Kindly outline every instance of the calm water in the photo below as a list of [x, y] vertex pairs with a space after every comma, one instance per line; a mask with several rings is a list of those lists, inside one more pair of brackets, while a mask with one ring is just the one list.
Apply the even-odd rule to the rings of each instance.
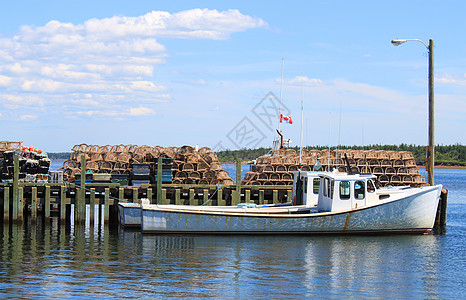
[[436, 182], [444, 184], [449, 191], [447, 234], [443, 235], [409, 236], [357, 236], [309, 237], [257, 236], [219, 236], [143, 235], [136, 231], [106, 228], [102, 226], [69, 227], [59, 226], [54, 219], [51, 225], [4, 226], [0, 233], [0, 298], [162, 298], [171, 297], [194, 298], [298, 298], [308, 297], [331, 298], [426, 298], [432, 299], [462, 298], [466, 290], [466, 170], [436, 170]]

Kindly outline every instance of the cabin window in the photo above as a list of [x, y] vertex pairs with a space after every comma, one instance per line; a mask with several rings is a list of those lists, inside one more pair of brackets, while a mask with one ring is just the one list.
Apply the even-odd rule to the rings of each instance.
[[304, 179], [304, 185], [303, 189], [304, 193], [308, 194], [307, 193], [307, 187], [308, 179], [306, 176]]
[[354, 186], [354, 195], [355, 199], [364, 199], [365, 197], [365, 185], [364, 181], [355, 181]]
[[318, 194], [319, 193], [320, 183], [320, 178], [314, 178], [313, 181], [313, 192], [314, 194]]
[[334, 180], [332, 180], [334, 179], [330, 180], [329, 191], [329, 197], [332, 198], [333, 198], [334, 184]]
[[325, 178], [322, 183], [323, 185], [323, 195], [326, 197], [328, 197], [328, 180], [329, 179]]
[[340, 184], [340, 199], [345, 200], [349, 199], [350, 197], [350, 182], [348, 181], [341, 181]]
[[370, 193], [375, 192], [375, 188], [374, 184], [372, 180], [368, 180], [367, 185], [367, 191]]

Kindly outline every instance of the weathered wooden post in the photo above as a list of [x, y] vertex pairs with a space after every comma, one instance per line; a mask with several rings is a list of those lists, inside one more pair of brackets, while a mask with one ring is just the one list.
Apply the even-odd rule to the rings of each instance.
[[223, 198], [223, 188], [222, 190], [221, 188], [217, 190], [217, 206], [221, 206], [225, 205], [225, 200]]
[[80, 177], [81, 179], [79, 191], [78, 190], [77, 196], [78, 196], [75, 202], [75, 208], [77, 212], [75, 215], [76, 219], [75, 218], [76, 223], [84, 223], [85, 221], [85, 196], [86, 196], [85, 192], [86, 170], [86, 159], [84, 155], [81, 155], [81, 172]]
[[180, 189], [176, 189], [175, 192], [175, 204], [178, 205], [182, 205], [183, 203], [181, 201], [181, 191]]
[[265, 194], [264, 190], [260, 189], [262, 190], [259, 190], [259, 204], [261, 205], [265, 204], [264, 197], [265, 199]]
[[157, 166], [157, 204], [161, 204], [163, 203], [162, 194], [162, 157], [158, 157]]
[[150, 204], [154, 204], [153, 195], [153, 189], [149, 187], [147, 190], [147, 197], [149, 200]]
[[12, 217], [13, 221], [22, 221], [22, 214], [21, 217], [19, 213], [20, 209], [20, 205], [21, 205], [19, 197], [19, 158], [18, 154], [14, 154], [14, 164], [13, 185], [13, 213]]
[[211, 202], [207, 200], [209, 200], [208, 194], [209, 194], [208, 192], [210, 191], [207, 189], [203, 189], [203, 205], [211, 206]]
[[277, 204], [279, 202], [278, 199], [279, 201], [278, 196], [278, 190], [273, 190], [273, 204]]
[[22, 222], [23, 220], [24, 201], [24, 196], [23, 189], [25, 189], [21, 186], [22, 187], [18, 187], [18, 221]]
[[232, 201], [231, 205], [234, 206], [235, 206], [241, 202], [241, 161], [239, 158], [236, 163], [236, 187], [235, 191], [232, 191]]
[[132, 192], [132, 198], [133, 196], [132, 202], [134, 203], [138, 203], [138, 189], [137, 187], [133, 187]]
[[46, 222], [46, 223], [50, 221], [50, 210], [51, 192], [51, 188], [48, 184], [45, 188], [45, 202], [44, 215]]
[[252, 200], [250, 200], [251, 198], [251, 190], [247, 189], [245, 192], [245, 202], [248, 203]]
[[32, 187], [31, 198], [31, 219], [33, 222], [34, 224], [37, 220], [37, 187], [33, 186], [35, 187]]
[[109, 206], [110, 194], [110, 190], [109, 188], [105, 188], [105, 192], [104, 209], [104, 224], [108, 224], [109, 220]]
[[9, 206], [10, 204], [9, 197], [10, 193], [10, 188], [6, 186], [4, 189], [4, 223], [9, 223], [9, 214], [10, 210]]
[[193, 189], [189, 189], [189, 205], [195, 205], [194, 201], [195, 195], [195, 190]]
[[67, 186], [64, 185], [60, 186], [60, 223], [62, 223], [62, 224], [66, 222], [66, 187]]
[[90, 208], [89, 212], [90, 221], [89, 221], [91, 226], [93, 226], [95, 221], [95, 196], [96, 192], [95, 188], [92, 188], [90, 191]]
[[435, 222], [434, 225], [434, 229], [439, 231], [442, 232], [446, 229], [446, 221], [447, 215], [446, 217], [447, 206], [447, 202], [448, 190], [444, 189], [442, 189], [438, 205]]

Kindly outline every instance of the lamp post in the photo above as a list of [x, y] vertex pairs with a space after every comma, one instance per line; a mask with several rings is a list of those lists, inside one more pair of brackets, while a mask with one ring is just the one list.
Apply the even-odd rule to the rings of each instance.
[[404, 43], [408, 41], [417, 41], [423, 44], [427, 49], [429, 53], [428, 81], [429, 107], [429, 144], [427, 150], [427, 162], [428, 182], [430, 185], [434, 185], [434, 161], [435, 155], [434, 132], [434, 43], [432, 39], [429, 39], [429, 45], [426, 45], [422, 40], [416, 39], [395, 39], [390, 42], [395, 46], [397, 46]]

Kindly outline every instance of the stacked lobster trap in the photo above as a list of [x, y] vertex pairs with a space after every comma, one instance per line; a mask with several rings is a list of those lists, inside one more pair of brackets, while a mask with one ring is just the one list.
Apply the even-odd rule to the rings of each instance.
[[51, 162], [46, 153], [43, 153], [41, 150], [34, 147], [24, 147], [23, 142], [5, 141], [0, 141], [0, 179], [4, 182], [12, 182], [14, 174], [14, 156], [18, 154], [19, 170], [19, 182], [29, 182], [31, 183], [36, 182], [44, 183], [48, 181], [48, 177], [50, 162]]
[[227, 185], [233, 183], [228, 173], [223, 168], [216, 155], [207, 147], [197, 148], [189, 146], [175, 147], [124, 145], [109, 145], [103, 146], [80, 144], [73, 147], [69, 160], [65, 161], [62, 168], [64, 175], [64, 180], [70, 182], [74, 182], [76, 178], [76, 174], [80, 174], [81, 157], [84, 155], [86, 163], [86, 170], [91, 173], [96, 174], [102, 173], [116, 175], [132, 175], [133, 165], [149, 164], [152, 176], [156, 180], [154, 175], [157, 171], [157, 161], [159, 157], [170, 160], [171, 174], [166, 173], [166, 169], [167, 163], [164, 162], [164, 168], [162, 176], [163, 181], [167, 183], [182, 184], [220, 184]]
[[330, 150], [302, 149], [300, 158], [300, 152], [292, 149], [280, 149], [274, 150], [269, 154], [261, 156], [257, 159], [252, 171], [246, 173], [245, 177], [241, 184], [248, 185], [292, 185], [293, 181], [293, 176], [292, 172], [299, 169], [303, 171], [330, 171], [337, 169], [341, 172], [348, 172], [348, 168], [345, 156], [345, 152], [352, 172], [367, 173], [376, 175], [381, 186], [394, 185], [394, 186], [405, 185], [418, 186], [425, 185], [425, 178], [421, 175], [411, 152], [407, 151], [365, 150], [353, 150], [349, 149], [341, 150]]

